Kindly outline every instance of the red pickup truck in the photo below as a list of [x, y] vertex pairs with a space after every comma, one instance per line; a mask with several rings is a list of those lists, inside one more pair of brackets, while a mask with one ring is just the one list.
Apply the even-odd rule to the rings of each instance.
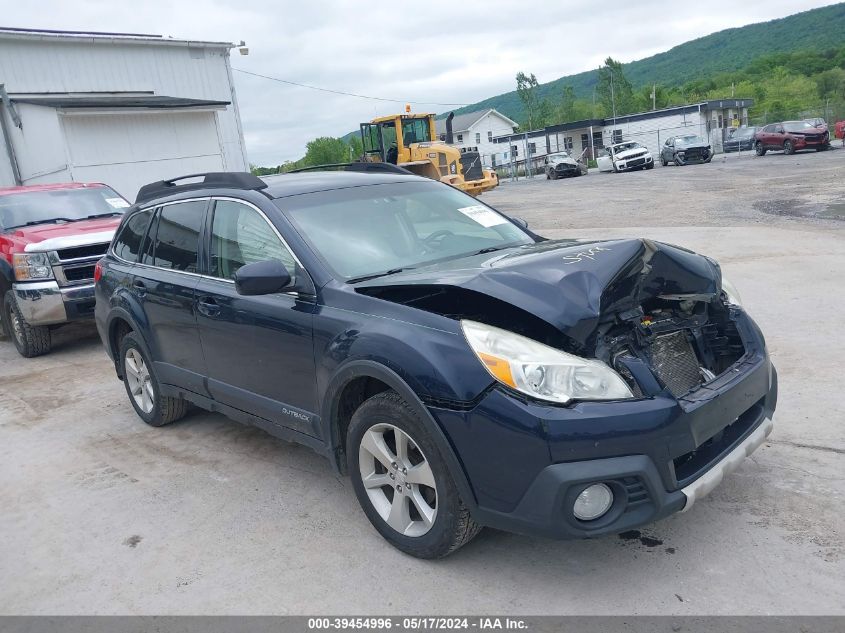
[[70, 321], [93, 318], [94, 302], [94, 266], [105, 253], [124, 212], [131, 204], [105, 184], [66, 183], [0, 188], [0, 334], [11, 338], [21, 355], [29, 358], [50, 352], [52, 329]]

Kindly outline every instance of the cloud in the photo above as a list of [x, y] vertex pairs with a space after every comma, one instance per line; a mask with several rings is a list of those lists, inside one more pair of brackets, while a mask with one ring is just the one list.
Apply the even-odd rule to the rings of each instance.
[[[503, 0], [459, 3], [437, 0], [418, 5], [377, 0], [323, 0], [307, 3], [236, 0], [194, 1], [42, 0], [36, 3], [0, 0], [5, 26], [154, 33], [183, 38], [248, 42], [250, 54], [242, 57], [233, 51], [232, 66], [244, 70], [338, 90], [398, 99], [395, 104], [335, 95], [291, 86], [235, 72], [234, 76], [250, 162], [267, 166], [302, 157], [306, 142], [320, 135], [339, 136], [358, 127], [359, 122], [400, 109], [406, 100], [446, 103], [471, 103], [514, 88], [517, 71], [534, 72], [541, 82], [594, 68], [608, 55], [629, 62], [722, 29], [767, 20], [830, 3], [823, 0], [750, 0], [743, 2], [712, 0], [705, 11], [662, 1], [534, 3], [530, 6]], [[414, 105], [415, 111], [445, 111], [445, 106]]]

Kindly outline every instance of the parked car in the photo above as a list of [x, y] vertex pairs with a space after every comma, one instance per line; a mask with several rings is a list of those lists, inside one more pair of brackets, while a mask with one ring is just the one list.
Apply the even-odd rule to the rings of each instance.
[[691, 163], [709, 163], [712, 159], [712, 149], [709, 143], [697, 135], [683, 135], [668, 138], [661, 149], [661, 162], [663, 166], [667, 166], [669, 162], [674, 162], [675, 165], [682, 166]]
[[839, 121], [834, 124], [834, 129], [835, 137], [842, 140], [843, 146], [845, 146], [845, 120]]
[[756, 140], [755, 135], [760, 128], [752, 126], [750, 127], [743, 127], [732, 129], [730, 135], [723, 143], [723, 149], [725, 153], [735, 152], [742, 150], [746, 150], [750, 151], [754, 149]]
[[94, 304], [94, 264], [105, 252], [123, 213], [130, 205], [122, 196], [104, 184], [65, 183], [0, 188], [0, 334], [11, 338], [20, 354], [28, 358], [48, 353], [51, 346], [51, 331], [70, 321], [93, 318]]
[[596, 160], [599, 171], [604, 172], [611, 172], [629, 171], [641, 169], [652, 169], [654, 165], [652, 156], [646, 147], [637, 142], [622, 142], [603, 149]]
[[125, 217], [106, 256], [96, 266], [96, 320], [101, 338], [139, 418], [156, 428], [180, 419], [192, 403], [305, 445], [326, 456], [339, 473], [347, 473], [365, 515], [382, 536], [405, 553], [424, 558], [444, 557], [472, 539], [483, 526], [556, 538], [577, 538], [619, 533], [690, 508], [769, 436], [777, 393], [777, 377], [761, 333], [715, 261], [682, 248], [643, 239], [545, 240], [496, 210], [445, 184], [404, 173], [310, 172], [259, 179], [248, 174], [209, 174], [201, 184], [176, 180], [146, 185]]
[[826, 150], [830, 147], [829, 133], [826, 129], [822, 130], [805, 121], [788, 121], [780, 123], [775, 123], [764, 126], [755, 136], [755, 150], [758, 156], [763, 156], [768, 150], [781, 150], [786, 154], [792, 154], [796, 151], [811, 149], [818, 151]]
[[547, 178], [552, 180], [560, 178], [586, 175], [588, 171], [587, 165], [582, 160], [573, 158], [568, 152], [562, 151], [547, 155], [544, 159], [545, 169]]

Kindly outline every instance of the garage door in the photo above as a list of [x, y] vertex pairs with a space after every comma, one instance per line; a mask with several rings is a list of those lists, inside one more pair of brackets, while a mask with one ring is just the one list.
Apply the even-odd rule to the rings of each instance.
[[223, 170], [224, 166], [214, 111], [190, 112], [153, 111], [140, 113], [63, 114], [62, 118], [69, 155], [71, 176], [77, 182], [106, 182], [132, 202], [140, 186], [153, 181], [189, 174]]

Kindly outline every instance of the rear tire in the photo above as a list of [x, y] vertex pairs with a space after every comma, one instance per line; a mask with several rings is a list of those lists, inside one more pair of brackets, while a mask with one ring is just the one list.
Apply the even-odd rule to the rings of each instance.
[[668, 162], [662, 154], [660, 158], [662, 166], [664, 167], [668, 166]]
[[123, 374], [123, 380], [130, 402], [138, 415], [146, 424], [156, 427], [167, 425], [184, 417], [188, 410], [189, 404], [185, 399], [162, 396], [159, 383], [154, 373], [153, 367], [146, 349], [139, 336], [132, 331], [124, 336], [120, 343], [120, 361]]
[[6, 294], [3, 303], [3, 320], [9, 331], [9, 335], [18, 351], [23, 357], [30, 358], [46, 354], [51, 350], [51, 333], [49, 328], [45, 326], [33, 326], [27, 323], [18, 306], [13, 291], [9, 290]]
[[481, 530], [461, 498], [437, 445], [430, 436], [418, 413], [396, 392], [390, 390], [378, 394], [365, 401], [353, 415], [347, 434], [347, 453], [348, 467], [357, 498], [366, 516], [381, 535], [396, 548], [414, 557], [428, 559], [445, 557], [472, 540]]
[[755, 152], [757, 156], [763, 156], [765, 155], [767, 151], [764, 147], [762, 143], [758, 141], [755, 145]]

